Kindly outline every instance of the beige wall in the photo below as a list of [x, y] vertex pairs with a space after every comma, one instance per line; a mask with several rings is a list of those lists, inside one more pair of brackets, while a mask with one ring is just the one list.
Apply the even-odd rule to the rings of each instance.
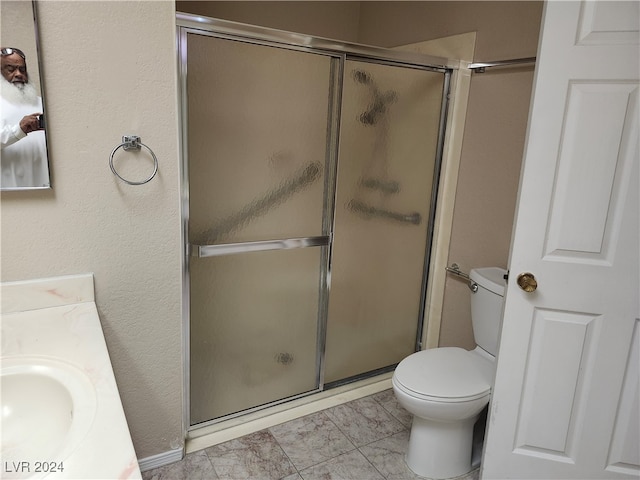
[[176, 11], [198, 14], [206, 16], [283, 30], [304, 33], [309, 35], [353, 42], [357, 41], [360, 6], [360, 2], [326, 1], [204, 1], [200, 0], [190, 1], [178, 1], [176, 3]]
[[386, 1], [361, 2], [360, 31], [358, 41], [362, 43], [374, 43], [383, 46], [394, 46], [474, 31], [477, 32], [475, 60], [491, 60], [535, 56], [542, 6], [542, 2], [512, 1], [410, 1], [406, 2]]
[[[120, 393], [138, 457], [147, 457], [182, 445], [181, 245], [180, 238], [175, 56], [175, 22], [173, 1], [135, 2], [38, 2], [45, 78], [53, 190], [32, 192], [3, 192], [1, 207], [1, 279], [7, 281], [88, 272], [94, 272], [97, 303]], [[145, 186], [128, 186], [117, 180], [108, 167], [109, 154], [124, 134], [138, 134], [159, 158], [159, 175]], [[118, 157], [122, 168], [138, 163], [149, 169], [150, 164], [129, 153]]]
[[[168, 0], [120, 2], [39, 2], [51, 155], [53, 191], [2, 193], [2, 281], [87, 272], [95, 272], [98, 307], [137, 454], [140, 459], [181, 447], [182, 411], [181, 263], [178, 134], [176, 100], [174, 3]], [[474, 30], [478, 30], [477, 60], [535, 55], [540, 4], [512, 2], [333, 2], [320, 8], [317, 2], [288, 2], [278, 5], [267, 2], [227, 2], [214, 7], [228, 10], [231, 19], [340, 39], [392, 46]], [[463, 268], [506, 263], [532, 76], [528, 72], [494, 73], [474, 77], [470, 101], [453, 232], [450, 260], [460, 262]], [[159, 175], [146, 186], [125, 186], [109, 172], [108, 156], [124, 134], [139, 134], [159, 157]], [[448, 279], [441, 344], [471, 345], [467, 289], [456, 280]], [[130, 168], [136, 157], [129, 153], [120, 160], [123, 168]]]

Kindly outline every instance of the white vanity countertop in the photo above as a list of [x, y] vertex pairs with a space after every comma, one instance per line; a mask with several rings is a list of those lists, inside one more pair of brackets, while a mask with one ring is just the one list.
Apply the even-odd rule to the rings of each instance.
[[82, 434], [82, 440], [63, 458], [42, 458], [42, 462], [62, 461], [64, 471], [45, 474], [34, 473], [35, 465], [28, 465], [33, 476], [26, 476], [14, 470], [26, 467], [15, 462], [24, 460], [3, 458], [0, 468], [0, 478], [92, 479], [142, 479], [123, 409], [94, 299], [93, 274], [86, 274], [31, 281], [2, 283], [2, 341], [1, 359], [4, 366], [25, 359], [42, 358], [43, 362], [52, 361], [68, 364], [84, 373], [82, 377], [89, 380], [95, 393], [94, 414], [88, 432]]

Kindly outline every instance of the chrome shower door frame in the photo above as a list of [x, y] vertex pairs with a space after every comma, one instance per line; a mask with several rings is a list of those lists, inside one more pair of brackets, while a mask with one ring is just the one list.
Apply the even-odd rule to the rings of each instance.
[[[417, 331], [416, 350], [420, 349], [423, 329], [424, 306], [437, 194], [445, 135], [451, 74], [455, 66], [446, 59], [414, 53], [335, 41], [331, 40], [187, 14], [177, 13], [177, 36], [178, 92], [180, 119], [181, 183], [182, 221], [181, 241], [184, 246], [182, 262], [183, 306], [183, 372], [185, 380], [183, 391], [184, 406], [183, 417], [185, 432], [221, 422], [274, 405], [323, 391], [324, 387], [324, 352], [331, 270], [331, 250], [335, 205], [339, 139], [341, 99], [344, 65], [347, 59], [352, 59], [439, 72], [444, 75], [444, 84], [436, 165], [434, 174], [422, 289], [420, 315]], [[277, 240], [213, 245], [191, 245], [189, 237], [189, 170], [187, 80], [187, 38], [188, 34], [195, 34], [328, 56], [331, 60], [331, 89], [329, 93], [329, 115], [327, 129], [327, 148], [324, 210], [321, 236]], [[245, 252], [314, 247], [322, 248], [319, 305], [317, 328], [318, 334], [316, 389], [270, 403], [191, 426], [190, 405], [191, 358], [190, 345], [190, 258], [214, 256]]]

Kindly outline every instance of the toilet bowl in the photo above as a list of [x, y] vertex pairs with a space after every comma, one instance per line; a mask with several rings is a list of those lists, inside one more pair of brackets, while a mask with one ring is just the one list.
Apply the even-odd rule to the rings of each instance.
[[491, 268], [472, 270], [470, 277], [478, 287], [472, 295], [472, 320], [477, 346], [472, 352], [456, 347], [435, 348], [414, 353], [400, 362], [394, 372], [392, 379], [393, 390], [400, 405], [413, 415], [413, 420], [406, 462], [410, 469], [418, 475], [435, 479], [451, 478], [468, 473], [472, 468], [472, 453], [474, 425], [489, 401], [495, 373], [495, 358], [504, 291], [504, 269]]
[[421, 351], [406, 358], [397, 367], [392, 379], [393, 390], [400, 405], [414, 416], [406, 462], [410, 469], [419, 475], [431, 478], [448, 478], [465, 474], [471, 470], [473, 428], [480, 414], [489, 401], [493, 378], [491, 362], [478, 352], [470, 352], [460, 348], [450, 347]]

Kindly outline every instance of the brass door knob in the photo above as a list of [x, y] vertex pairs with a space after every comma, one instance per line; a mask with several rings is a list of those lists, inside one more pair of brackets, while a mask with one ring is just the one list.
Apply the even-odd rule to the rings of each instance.
[[532, 273], [527, 272], [525, 273], [521, 273], [517, 278], [517, 283], [519, 287], [527, 293], [531, 293], [537, 289], [537, 281]]

